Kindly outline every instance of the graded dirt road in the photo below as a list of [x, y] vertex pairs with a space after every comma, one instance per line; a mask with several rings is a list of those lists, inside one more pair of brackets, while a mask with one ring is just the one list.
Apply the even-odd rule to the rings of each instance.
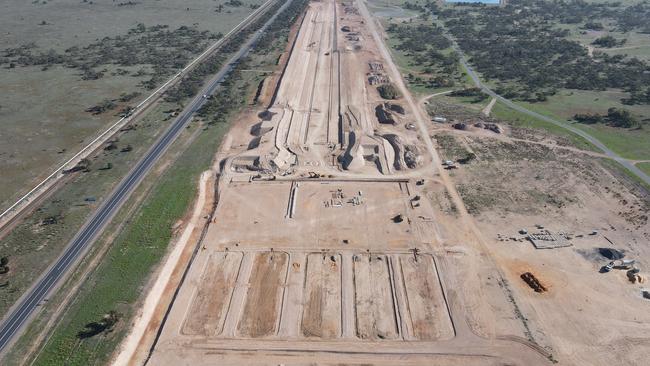
[[[311, 2], [299, 24], [286, 67], [272, 100], [265, 109], [245, 113], [229, 133], [218, 178], [218, 201], [207, 231], [172, 304], [148, 361], [152, 365], [328, 364], [483, 365], [550, 365], [551, 354], [527, 337], [506, 292], [498, 287], [485, 287], [479, 275], [499, 279], [499, 272], [487, 256], [475, 231], [462, 226], [473, 225], [447, 175], [437, 167], [440, 160], [426, 131], [424, 114], [409, 95], [363, 3], [327, 0]], [[432, 190], [448, 190], [461, 216], [448, 225], [427, 195]], [[390, 100], [382, 98], [377, 88], [395, 88], [402, 95]], [[507, 317], [507, 330], [495, 332], [494, 324]]]

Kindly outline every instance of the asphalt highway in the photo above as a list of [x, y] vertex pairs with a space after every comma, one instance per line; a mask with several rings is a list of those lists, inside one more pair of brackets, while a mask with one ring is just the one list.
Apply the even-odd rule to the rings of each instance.
[[136, 165], [132, 169], [105, 200], [68, 245], [62, 254], [10, 311], [0, 327], [0, 353], [14, 340], [38, 309], [40, 305], [62, 281], [88, 249], [101, 232], [158, 160], [175, 140], [197, 111], [207, 102], [203, 95], [212, 95], [237, 62], [247, 55], [266, 29], [275, 19], [293, 0], [287, 0], [267, 21], [239, 50], [206, 85], [202, 91], [197, 95]]

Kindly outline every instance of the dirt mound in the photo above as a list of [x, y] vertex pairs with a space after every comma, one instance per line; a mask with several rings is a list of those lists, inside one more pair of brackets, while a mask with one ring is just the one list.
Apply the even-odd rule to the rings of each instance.
[[625, 255], [623, 251], [615, 250], [617, 249], [607, 248], [598, 248], [598, 253], [602, 256], [610, 260], [615, 260], [622, 259]]
[[392, 124], [392, 125], [396, 124], [396, 121], [391, 112], [389, 108], [388, 108], [383, 104], [379, 104], [375, 109], [375, 113], [378, 120], [381, 124]]
[[261, 111], [263, 112], [258, 113], [258, 117], [264, 121], [270, 121], [275, 114], [278, 114], [267, 110]]
[[416, 146], [414, 145], [406, 145], [405, 147], [404, 158], [405, 162], [408, 167], [409, 168], [413, 169], [417, 167], [417, 166], [421, 164], [422, 158]]

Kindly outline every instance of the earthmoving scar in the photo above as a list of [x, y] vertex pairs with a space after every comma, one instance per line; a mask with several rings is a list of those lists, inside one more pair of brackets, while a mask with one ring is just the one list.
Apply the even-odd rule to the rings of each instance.
[[621, 259], [619, 260], [615, 260], [610, 262], [606, 265], [601, 268], [600, 272], [603, 273], [610, 272], [612, 269], [627, 270], [627, 276], [629, 280], [633, 283], [639, 282], [640, 283], [644, 282], [643, 279], [639, 273], [640, 269], [635, 266], [635, 259], [627, 259], [625, 260]]

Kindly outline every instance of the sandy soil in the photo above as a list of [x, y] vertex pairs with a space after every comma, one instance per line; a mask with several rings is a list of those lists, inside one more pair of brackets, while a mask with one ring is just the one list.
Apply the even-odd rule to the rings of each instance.
[[280, 290], [283, 284], [286, 275], [288, 255], [286, 253], [274, 252], [263, 252], [255, 255], [251, 277], [249, 281], [250, 284], [243, 313], [247, 315], [240, 321], [238, 330], [241, 335], [255, 338], [273, 334], [276, 330], [278, 315], [278, 306], [282, 298]]
[[[434, 128], [406, 89], [362, 2], [312, 1], [301, 23], [275, 99], [268, 109], [245, 112], [230, 133], [219, 176], [219, 204], [171, 309], [151, 355], [150, 364], [330, 364], [487, 365], [614, 364], [616, 358], [638, 365], [646, 346], [648, 321], [639, 292], [641, 285], [627, 285], [624, 272], [596, 273], [603, 262], [592, 250], [606, 237], [636, 259], [648, 255], [638, 245], [648, 238], [642, 203], [596, 162], [597, 156], [557, 146], [543, 137], [527, 141], [490, 138], [483, 132], [451, 133], [448, 127]], [[521, 228], [535, 231], [534, 224], [541, 224], [556, 233], [572, 233], [571, 246], [540, 251], [516, 232]], [[395, 123], [381, 123], [376, 107], [385, 105], [371, 82], [387, 77], [404, 95], [396, 102], [404, 111], [392, 113]], [[443, 155], [475, 153], [477, 158], [453, 171], [442, 170], [437, 148]], [[213, 261], [227, 253], [243, 253], [236, 280], [232, 280], [232, 268]], [[529, 271], [547, 290], [537, 293], [519, 276]], [[410, 166], [389, 163], [405, 160], [408, 149], [417, 163]], [[210, 296], [232, 288], [230, 299], [215, 300]], [[192, 334], [181, 331], [190, 323], [200, 330]], [[227, 286], [206, 278], [229, 278]], [[404, 128], [408, 121], [419, 124], [415, 131]], [[194, 299], [207, 300], [197, 308]], [[252, 138], [259, 138], [259, 144], [249, 145]], [[622, 309], [620, 315], [604, 309]], [[585, 235], [596, 228], [601, 234]]]
[[183, 333], [194, 335], [203, 335], [208, 336], [220, 333], [222, 328], [226, 310], [233, 292], [234, 285], [242, 257], [241, 253], [229, 252], [224, 252], [212, 256], [208, 261], [207, 266], [201, 280], [205, 285], [200, 287], [190, 309], [189, 315], [183, 329]]
[[447, 328], [440, 326], [449, 321], [446, 312], [444, 299], [441, 297], [442, 291], [439, 281], [435, 272], [435, 264], [431, 256], [400, 256], [399, 261], [406, 290], [408, 300], [408, 306], [410, 317], [412, 323], [413, 335], [416, 339], [427, 340], [433, 340], [453, 336], [453, 332], [449, 332]]
[[394, 297], [390, 281], [388, 260], [386, 256], [374, 255], [360, 255], [354, 259], [354, 272], [358, 336], [362, 339], [392, 339], [398, 337], [397, 321], [394, 306]]
[[[478, 363], [491, 364], [491, 358], [541, 361], [546, 355], [522, 342], [483, 341], [473, 334], [483, 327], [484, 308], [480, 306], [480, 285], [470, 286], [448, 299], [457, 272], [435, 263], [434, 258], [444, 254], [447, 239], [439, 229], [438, 212], [425, 198], [427, 190], [442, 185], [431, 164], [439, 160], [429, 143], [404, 125], [422, 115], [410, 99], [389, 102], [398, 107], [388, 106], [371, 83], [373, 74], [381, 82], [400, 81], [394, 67], [386, 68], [385, 50], [379, 53], [376, 37], [356, 5], [327, 1], [311, 3], [302, 21], [271, 107], [266, 111], [247, 111], [229, 133], [220, 172], [219, 202], [198, 253], [170, 311], [150, 360], [154, 364], [182, 362], [228, 362], [237, 359], [251, 361], [246, 355], [250, 348], [258, 351], [260, 364], [270, 361], [279, 345], [293, 356], [281, 362], [312, 363], [309, 355], [316, 351], [333, 357], [347, 344], [359, 355], [349, 355], [344, 362], [387, 363], [396, 352], [407, 362], [464, 360], [470, 344]], [[224, 316], [222, 301], [211, 305], [209, 294], [223, 294], [209, 278], [232, 278], [231, 269], [212, 262], [226, 253], [241, 252], [243, 256], [222, 327], [216, 326]], [[376, 108], [382, 108], [395, 123], [380, 123]], [[458, 355], [447, 359], [435, 355], [442, 352]], [[415, 247], [422, 262], [412, 260]], [[197, 331], [192, 334], [182, 331], [189, 326]], [[471, 331], [464, 331], [463, 324], [472, 324]], [[211, 334], [205, 329], [223, 328]]]
[[308, 256], [307, 265], [307, 277], [305, 286], [306, 296], [302, 324], [302, 331], [304, 336], [308, 337], [331, 338], [335, 338], [341, 336], [341, 278], [340, 267], [341, 259], [340, 255], [326, 253], [322, 254], [312, 254]]

